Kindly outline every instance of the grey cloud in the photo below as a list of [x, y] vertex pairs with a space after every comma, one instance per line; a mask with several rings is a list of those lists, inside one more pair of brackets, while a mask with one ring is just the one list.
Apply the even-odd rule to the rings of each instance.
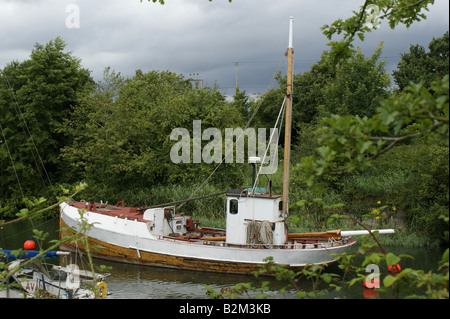
[[[349, 17], [360, 3], [350, 0], [324, 0], [316, 1], [294, 0], [237, 0], [230, 3], [224, 0], [167, 0], [164, 6], [137, 0], [56, 0], [22, 1], [0, 0], [0, 67], [14, 60], [23, 60], [28, 56], [36, 42], [45, 43], [60, 35], [66, 42], [68, 50], [81, 59], [83, 66], [91, 70], [96, 79], [100, 78], [105, 67], [110, 66], [126, 76], [132, 76], [137, 68], [146, 71], [154, 69], [169, 70], [187, 75], [197, 73], [210, 87], [216, 83], [226, 94], [233, 94], [235, 82], [234, 61], [239, 61], [239, 87], [249, 92], [262, 92], [267, 87], [287, 47], [289, 15], [294, 17], [295, 72], [303, 72], [309, 69], [327, 47], [327, 39], [321, 34], [320, 27], [337, 19]], [[448, 28], [448, 0], [437, 0], [428, 15], [429, 19], [406, 30], [402, 27], [392, 30], [385, 26], [369, 35], [361, 45], [364, 53], [371, 55], [381, 40], [385, 41], [383, 56], [387, 57], [389, 68], [394, 68], [400, 53], [408, 50], [410, 44], [418, 43], [426, 46], [432, 38], [441, 36]], [[71, 4], [79, 5], [80, 13], [80, 28], [68, 29], [65, 24], [68, 14], [65, 9]]]

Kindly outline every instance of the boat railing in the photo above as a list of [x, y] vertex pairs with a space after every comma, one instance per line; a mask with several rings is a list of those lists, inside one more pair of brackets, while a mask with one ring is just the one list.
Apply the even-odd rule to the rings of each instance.
[[243, 244], [239, 245], [225, 244], [230, 247], [234, 246], [241, 248], [266, 249], [285, 249], [289, 250], [290, 249], [294, 250], [303, 249], [312, 249], [327, 248], [341, 245], [345, 243], [344, 240], [332, 240], [315, 239], [311, 240], [291, 240], [285, 244]]
[[327, 248], [337, 246], [344, 244], [348, 241], [348, 238], [337, 239], [335, 238], [303, 238], [289, 239], [286, 244], [269, 244], [261, 243], [239, 244], [226, 243], [225, 237], [203, 237], [195, 236], [197, 237], [181, 236], [161, 236], [160, 239], [168, 240], [176, 242], [180, 242], [181, 241], [186, 243], [230, 247], [256, 249], [310, 249]]

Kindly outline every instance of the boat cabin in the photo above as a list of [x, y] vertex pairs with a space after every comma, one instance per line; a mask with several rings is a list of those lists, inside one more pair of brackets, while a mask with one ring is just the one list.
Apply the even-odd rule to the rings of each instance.
[[256, 188], [252, 194], [252, 188], [245, 188], [243, 189], [237, 189], [227, 190], [226, 194], [227, 198], [226, 213], [226, 243], [233, 245], [282, 245], [286, 243], [287, 239], [287, 228], [285, 222], [287, 216], [283, 216], [282, 209], [282, 195], [277, 195], [267, 194], [263, 188]]

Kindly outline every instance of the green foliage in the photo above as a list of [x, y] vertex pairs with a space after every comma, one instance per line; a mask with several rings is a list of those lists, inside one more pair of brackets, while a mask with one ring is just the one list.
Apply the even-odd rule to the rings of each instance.
[[[400, 264], [406, 259], [413, 259], [413, 257], [405, 254], [396, 255], [390, 252], [385, 252], [381, 245], [372, 241], [370, 236], [363, 236], [361, 245], [355, 253], [344, 253], [338, 256], [341, 273], [327, 272], [327, 268], [323, 265], [308, 265], [299, 271], [288, 269], [285, 265], [275, 264], [271, 257], [267, 258], [264, 265], [253, 274], [257, 278], [263, 275], [271, 275], [284, 286], [278, 290], [279, 294], [293, 290], [298, 298], [319, 298], [331, 293], [340, 297], [340, 292], [357, 284], [362, 286], [367, 279], [367, 266], [377, 265], [380, 272], [376, 274], [380, 279], [380, 286], [373, 291], [390, 294], [391, 298], [422, 299], [448, 299], [449, 269], [448, 248], [444, 253], [439, 264], [438, 272], [418, 270], [406, 267], [397, 272], [391, 267]], [[265, 292], [271, 289], [268, 281], [263, 281], [260, 286], [250, 283], [239, 283], [230, 287], [223, 287], [218, 291], [206, 285], [207, 295], [212, 299], [230, 299], [246, 297], [267, 298], [271, 296]]]
[[[145, 74], [138, 70], [133, 78], [124, 79], [118, 74], [107, 69], [103, 81], [98, 84], [93, 94], [85, 97], [65, 124], [65, 132], [74, 136], [74, 143], [63, 148], [62, 153], [64, 158], [80, 169], [80, 173], [90, 184], [117, 191], [133, 188], [146, 187], [153, 184], [191, 183], [209, 175], [211, 166], [195, 163], [173, 164], [170, 157], [170, 151], [175, 142], [169, 139], [174, 128], [186, 128], [193, 139], [193, 120], [201, 119], [202, 130], [213, 126], [223, 131], [227, 127], [231, 127], [242, 124], [242, 116], [233, 104], [226, 102], [224, 97], [215, 89], [206, 88], [201, 90], [193, 87], [190, 82], [179, 75], [166, 71], [162, 72], [152, 71]], [[217, 172], [216, 179], [221, 180], [222, 169]]]
[[390, 85], [390, 81], [389, 76], [384, 69], [384, 61], [379, 61], [382, 51], [381, 45], [376, 51], [372, 57], [366, 58], [359, 49], [350, 60], [340, 63], [336, 66], [335, 77], [332, 81], [328, 81], [323, 88], [324, 104], [326, 107], [325, 114], [356, 115], [361, 117], [373, 115], [381, 100], [385, 99], [389, 94], [388, 90]]
[[[381, 101], [389, 96], [390, 80], [384, 69], [384, 62], [380, 60], [382, 49], [381, 45], [370, 58], [365, 58], [361, 51], [353, 52], [347, 60], [343, 60], [337, 65], [331, 64], [328, 58], [329, 52], [324, 52], [320, 61], [311, 67], [311, 71], [294, 75], [293, 96], [293, 121], [294, 125], [292, 134], [293, 144], [300, 145], [310, 145], [302, 140], [305, 125], [315, 125], [325, 116], [332, 114], [347, 115], [372, 116]], [[276, 78], [279, 83], [279, 87], [271, 89], [265, 94], [259, 111], [255, 119], [254, 126], [270, 128], [275, 122], [286, 91], [286, 78], [279, 74]]]
[[247, 297], [251, 296], [248, 294], [252, 287], [251, 283], [239, 283], [235, 285], [230, 287], [224, 287], [218, 292], [209, 286], [204, 286], [207, 291], [207, 295], [212, 299], [236, 299], [237, 296], [240, 296], [245, 293]]
[[[10, 278], [19, 270], [34, 262], [40, 258], [44, 257], [47, 252], [56, 250], [61, 245], [68, 242], [76, 242], [81, 241], [85, 245], [89, 263], [92, 272], [96, 278], [94, 270], [94, 266], [91, 258], [90, 249], [95, 247], [90, 247], [87, 241], [87, 236], [86, 234], [93, 225], [88, 223], [83, 211], [80, 211], [79, 230], [78, 232], [73, 232], [73, 235], [65, 236], [58, 240], [53, 240], [49, 242], [50, 246], [45, 249], [41, 248], [40, 252], [34, 257], [28, 259], [21, 263], [19, 267], [10, 268], [8, 262], [0, 261], [0, 290], [9, 287], [21, 288], [15, 284], [9, 284]], [[86, 184], [79, 184], [70, 191], [74, 192], [69, 195], [69, 190], [63, 189], [62, 196], [58, 197], [59, 201], [52, 205], [36, 211], [30, 212], [14, 220], [6, 222], [0, 220], [0, 226], [16, 222], [20, 220], [41, 214], [46, 211], [50, 210], [57, 206], [62, 202], [68, 199], [66, 196], [72, 197], [86, 188]], [[38, 241], [41, 242], [45, 240], [49, 234], [34, 228], [33, 233], [34, 233], [33, 238]], [[44, 290], [44, 294], [38, 290], [33, 298], [54, 298], [57, 296], [49, 296]], [[29, 201], [29, 206], [37, 206], [47, 200], [43, 198], [37, 200]], [[20, 248], [12, 252], [12, 254], [20, 258], [24, 253], [23, 249]], [[109, 269], [105, 265], [99, 269], [105, 271]], [[95, 284], [97, 280], [94, 278], [93, 289], [98, 289]], [[2, 257], [3, 252], [0, 252], [0, 257]], [[63, 230], [67, 231], [68, 229]]]
[[[351, 175], [346, 178], [342, 188], [342, 197], [345, 202], [351, 203], [352, 210], [362, 212], [370, 210], [374, 201], [380, 200], [384, 204], [389, 204], [395, 208], [395, 214], [390, 214], [389, 218], [401, 219], [410, 232], [426, 234], [429, 243], [436, 242], [442, 244], [448, 243], [448, 225], [439, 216], [448, 216], [449, 164], [448, 147], [427, 144], [417, 140], [415, 143], [396, 146], [392, 151], [383, 154], [373, 161], [371, 167], [360, 173]], [[391, 207], [389, 212], [394, 213]], [[400, 213], [402, 217], [397, 216]]]
[[240, 91], [239, 88], [236, 88], [235, 94], [233, 97], [233, 104], [236, 110], [238, 110], [242, 115], [243, 119], [248, 120], [249, 120], [250, 115], [249, 113], [252, 108], [252, 106], [253, 102], [248, 99], [250, 98], [246, 95], [246, 91]]
[[[38, 199], [34, 198], [28, 199], [30, 198], [24, 198], [23, 201], [27, 207], [20, 210], [20, 212], [16, 214], [17, 218], [8, 221], [0, 220], [0, 226], [2, 226], [13, 223], [33, 217], [42, 215], [46, 212], [56, 208], [62, 202], [67, 200], [68, 192], [64, 191], [63, 192], [62, 196], [57, 196], [56, 198], [57, 202], [49, 206], [42, 208], [41, 204], [46, 202], [47, 200], [42, 197]], [[70, 196], [74, 196], [85, 189], [87, 185], [83, 183], [81, 183], [73, 187], [73, 194]]]
[[[89, 73], [86, 69], [81, 68], [80, 60], [64, 52], [65, 44], [59, 37], [45, 45], [36, 44], [35, 48], [31, 54], [30, 59], [20, 63], [14, 63], [7, 65], [3, 71], [5, 78], [1, 84], [0, 107], [2, 115], [5, 138], [9, 145], [13, 161], [16, 165], [16, 170], [22, 180], [29, 181], [31, 172], [29, 168], [35, 167], [35, 161], [40, 159], [53, 175], [61, 168], [58, 164], [59, 148], [67, 143], [67, 137], [57, 131], [62, 127], [62, 120], [68, 116], [72, 106], [77, 105], [78, 95], [85, 91], [92, 83]], [[45, 158], [39, 158], [39, 154], [46, 154]], [[10, 166], [3, 165], [10, 171]], [[38, 165], [37, 170], [43, 170]]]
[[365, 34], [372, 31], [377, 28], [386, 19], [391, 29], [394, 29], [399, 23], [409, 27], [414, 23], [427, 18], [422, 10], [428, 11], [428, 7], [434, 3], [434, 0], [424, 0], [420, 1], [412, 0], [395, 1], [389, 0], [365, 0], [359, 11], [353, 11], [353, 15], [346, 19], [338, 19], [329, 25], [325, 25], [321, 28], [324, 35], [330, 40], [337, 35], [342, 35], [341, 41], [330, 41], [328, 44], [330, 47], [328, 58], [331, 62], [335, 64], [342, 60], [346, 60], [354, 53], [353, 44], [356, 35], [363, 42], [365, 38]]
[[73, 57], [71, 53], [64, 52], [65, 44], [62, 39], [57, 38], [44, 45], [36, 44], [28, 60], [10, 63], [1, 71], [0, 92], [1, 135], [0, 142], [0, 187], [2, 194], [0, 201], [10, 206], [10, 211], [4, 212], [6, 216], [14, 215], [13, 211], [21, 205], [21, 198], [25, 196], [51, 196], [52, 192], [49, 180], [66, 181], [65, 165], [59, 158], [61, 147], [70, 143], [70, 138], [59, 131], [63, 129], [63, 119], [68, 117], [72, 107], [78, 103], [78, 97], [86, 92], [93, 83], [88, 70], [82, 68], [80, 59]]
[[[431, 271], [426, 273], [422, 270], [414, 270], [410, 268], [404, 269], [399, 274], [390, 274], [383, 278], [383, 287], [390, 288], [397, 293], [401, 288], [409, 294], [404, 298], [411, 299], [449, 299], [449, 256], [448, 248], [444, 253], [439, 264], [438, 274]], [[401, 258], [392, 255], [389, 261], [386, 255], [386, 261], [388, 265], [392, 265]]]
[[[324, 200], [314, 195], [343, 189], [349, 191], [341, 180], [360, 180], [367, 171], [380, 169], [383, 163], [380, 159], [390, 151], [402, 155], [423, 143], [429, 154], [409, 167], [405, 164], [415, 160], [409, 157], [391, 171], [386, 170], [381, 177], [386, 181], [389, 173], [393, 172], [398, 175], [392, 179], [391, 196], [406, 192], [406, 183], [417, 183], [410, 195], [416, 195], [412, 204], [432, 202], [433, 214], [414, 214], [421, 217], [421, 229], [432, 226], [431, 220], [442, 220], [447, 229], [432, 229], [439, 234], [446, 234], [448, 243], [448, 163], [448, 97], [448, 68], [430, 83], [421, 82], [409, 84], [403, 94], [393, 95], [382, 101], [374, 114], [348, 114], [348, 103], [342, 105], [347, 109], [334, 109], [331, 113], [343, 112], [330, 115], [322, 120], [323, 126], [310, 126], [315, 132], [309, 135], [319, 136], [315, 154], [302, 158], [294, 170], [298, 175], [296, 182], [301, 182], [309, 191], [309, 198], [298, 199], [295, 206], [302, 210], [318, 209], [324, 210]], [[377, 28], [380, 19], [387, 19], [391, 28], [399, 24], [409, 25], [427, 17], [421, 12], [435, 1], [379, 1], [365, 1], [359, 12], [346, 20], [339, 19], [321, 29], [330, 40], [335, 35], [343, 34], [343, 40], [329, 42], [331, 49], [322, 59], [330, 65], [325, 70], [337, 69], [354, 55], [353, 44], [355, 36], [364, 41], [365, 33]], [[430, 272], [426, 274], [421, 270], [405, 269], [395, 276], [392, 272], [382, 279], [382, 290], [390, 289], [393, 297], [422, 298], [448, 298], [448, 248], [443, 256], [438, 274]], [[339, 267], [345, 271], [339, 285], [331, 282], [330, 287], [338, 289], [366, 280], [365, 265], [374, 264], [387, 268], [409, 257], [386, 252], [373, 233], [374, 243], [370, 241], [366, 235], [356, 254], [341, 254]], [[295, 287], [296, 279], [302, 274], [286, 271], [282, 265], [276, 265], [272, 269], [275, 276]], [[363, 214], [361, 218], [377, 219], [390, 214], [386, 212], [391, 206], [395, 214], [397, 208], [391, 204], [375, 208], [369, 214]], [[373, 172], [365, 186], [372, 196], [387, 194], [370, 184], [376, 178]], [[342, 203], [339, 208], [329, 207], [337, 213], [331, 214], [329, 222], [333, 222], [343, 214], [356, 222], [355, 218], [342, 211]], [[435, 52], [443, 52], [445, 62], [445, 47], [435, 41], [434, 45], [440, 48]], [[341, 86], [334, 92], [344, 95], [348, 86]], [[299, 297], [305, 297], [306, 293], [296, 288]], [[292, 216], [293, 221], [300, 222], [301, 216]], [[432, 170], [420, 167], [425, 161]], [[360, 255], [364, 257], [360, 267], [357, 260]], [[360, 188], [356, 193], [362, 196], [366, 195]], [[413, 142], [402, 149], [398, 145]], [[321, 272], [316, 270], [313, 276], [320, 277]], [[296, 151], [302, 152], [301, 144]], [[430, 155], [437, 151], [440, 156]], [[332, 282], [328, 276], [324, 281]], [[408, 71], [402, 64], [402, 71]], [[384, 163], [394, 163], [391, 159]], [[359, 101], [360, 106], [366, 104]]]
[[427, 53], [422, 45], [410, 45], [410, 53], [405, 53], [401, 55], [401, 60], [397, 66], [398, 69], [393, 72], [393, 77], [401, 92], [411, 83], [418, 83], [423, 81], [425, 86], [429, 87], [434, 80], [443, 76], [449, 72], [449, 34], [448, 30], [441, 38], [434, 39], [430, 42], [428, 47], [429, 51]]
[[[254, 272], [255, 279], [261, 276], [274, 276], [276, 280], [283, 284], [283, 287], [278, 290], [281, 294], [294, 289], [298, 298], [310, 298], [314, 299], [323, 296], [331, 290], [327, 288], [323, 289], [319, 286], [324, 282], [334, 289], [336, 286], [332, 283], [336, 282], [338, 275], [325, 272], [326, 265], [308, 265], [299, 271], [295, 271], [291, 270], [284, 265], [274, 263], [272, 257], [269, 257], [264, 260], [265, 264], [260, 267], [260, 269]], [[235, 299], [244, 296], [248, 298], [252, 297], [259, 299], [272, 297], [268, 293], [270, 281], [262, 281], [258, 287], [249, 282], [245, 283], [239, 283], [230, 287], [223, 287], [218, 291], [206, 285], [205, 288], [210, 299]], [[309, 283], [307, 288], [303, 286], [305, 281]]]
[[[345, 170], [350, 172], [364, 169], [370, 166], [372, 160], [390, 149], [400, 142], [418, 136], [425, 136], [430, 141], [448, 146], [448, 75], [432, 83], [431, 89], [424, 88], [423, 84], [414, 85], [408, 88], [406, 93], [397, 96], [393, 96], [382, 102], [381, 107], [377, 109], [377, 113], [373, 117], [345, 116], [333, 115], [329, 118], [325, 118], [323, 122], [327, 125], [320, 129], [321, 136], [319, 141], [321, 146], [317, 148], [317, 159], [312, 156], [302, 158], [301, 163], [295, 168], [303, 172], [305, 184], [312, 186], [315, 176], [319, 176], [327, 172], [337, 172]], [[403, 135], [402, 130], [405, 126], [414, 124], [417, 131], [411, 134]]]

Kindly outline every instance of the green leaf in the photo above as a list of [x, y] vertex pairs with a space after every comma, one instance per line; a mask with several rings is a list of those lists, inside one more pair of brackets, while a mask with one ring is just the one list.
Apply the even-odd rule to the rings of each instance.
[[296, 202], [295, 205], [299, 207], [305, 207], [307, 200], [300, 200]]
[[383, 283], [385, 287], [389, 287], [394, 284], [397, 278], [393, 276], [389, 275], [387, 276], [383, 279]]
[[388, 266], [390, 266], [399, 263], [401, 259], [392, 253], [390, 253], [390, 252], [386, 254], [386, 262]]
[[365, 35], [364, 37], [364, 33], [360, 32], [358, 33], [357, 34], [357, 35], [361, 41], [364, 41]]
[[16, 214], [16, 216], [21, 217], [27, 216], [29, 212], [30, 211], [26, 208], [22, 208], [24, 209], [21, 209], [19, 213]]
[[356, 278], [354, 278], [348, 282], [349, 287], [351, 287], [356, 283], [358, 283], [362, 281], [362, 279], [363, 281], [365, 277], [360, 276]]
[[365, 141], [367, 142], [363, 142], [361, 146], [359, 151], [361, 154], [365, 152], [365, 151], [369, 149], [369, 148], [373, 143], [370, 141]]
[[300, 298], [302, 299], [307, 296], [306, 292], [302, 291], [298, 291], [296, 295], [297, 295], [297, 298]]

